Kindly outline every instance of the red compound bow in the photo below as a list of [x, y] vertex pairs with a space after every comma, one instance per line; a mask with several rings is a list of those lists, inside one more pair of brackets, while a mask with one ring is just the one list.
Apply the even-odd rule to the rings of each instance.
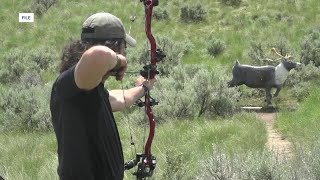
[[[145, 107], [145, 113], [147, 114], [149, 121], [149, 135], [147, 141], [145, 145], [144, 153], [140, 153], [136, 154], [136, 158], [125, 163], [125, 170], [128, 170], [138, 165], [137, 171], [133, 173], [139, 180], [147, 177], [151, 177], [156, 166], [156, 158], [151, 152], [151, 147], [153, 140], [155, 132], [155, 120], [153, 112], [151, 107], [158, 104], [156, 100], [151, 97], [149, 91], [145, 94], [145, 102], [141, 101], [136, 104], [140, 107]], [[157, 69], [157, 63], [161, 61], [165, 56], [164, 52], [157, 48], [157, 44], [151, 30], [151, 24], [153, 7], [159, 5], [159, 0], [140, 0], [140, 2], [143, 2], [145, 9], [145, 27], [146, 35], [150, 43], [151, 50], [150, 51], [150, 64], [144, 66], [140, 73], [145, 79], [153, 79], [159, 72]]]

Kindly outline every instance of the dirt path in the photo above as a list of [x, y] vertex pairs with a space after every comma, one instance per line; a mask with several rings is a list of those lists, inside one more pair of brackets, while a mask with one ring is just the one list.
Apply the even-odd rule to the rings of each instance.
[[291, 158], [293, 155], [291, 150], [292, 144], [292, 143], [283, 137], [282, 136], [281, 134], [277, 132], [277, 130], [273, 128], [274, 123], [277, 118], [277, 114], [275, 113], [257, 113], [257, 117], [263, 121], [265, 122], [267, 130], [268, 136], [268, 140], [266, 144], [267, 147], [271, 150], [277, 155], [283, 156], [286, 158]]

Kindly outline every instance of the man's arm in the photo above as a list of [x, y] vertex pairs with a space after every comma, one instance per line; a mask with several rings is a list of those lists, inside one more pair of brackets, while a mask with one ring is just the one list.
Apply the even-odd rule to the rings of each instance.
[[101, 82], [104, 75], [111, 70], [117, 65], [118, 58], [122, 56], [121, 62], [121, 66], [126, 66], [126, 60], [124, 56], [118, 55], [112, 50], [109, 48], [105, 46], [93, 46], [85, 52], [84, 53], [79, 61], [76, 66], [74, 74], [75, 78], [75, 82], [77, 86], [81, 89], [86, 90], [90, 90], [94, 88]]
[[125, 108], [129, 107], [134, 104], [137, 100], [145, 95], [146, 91], [150, 90], [153, 88], [154, 84], [157, 80], [156, 78], [147, 80], [141, 76], [135, 81], [136, 87], [130, 89], [124, 90], [113, 90], [109, 91], [109, 99], [112, 109], [113, 112], [120, 111], [124, 110]]
[[120, 111], [124, 110], [125, 108], [129, 107], [135, 103], [138, 99], [144, 96], [145, 92], [144, 88], [142, 86], [138, 86], [130, 89], [124, 90], [113, 90], [109, 91], [109, 99], [112, 109], [113, 112]]

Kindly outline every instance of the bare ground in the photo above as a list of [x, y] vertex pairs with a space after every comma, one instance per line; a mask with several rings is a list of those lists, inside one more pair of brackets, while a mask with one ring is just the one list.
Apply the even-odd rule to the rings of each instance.
[[277, 113], [257, 113], [257, 118], [265, 122], [267, 130], [268, 136], [268, 142], [267, 140], [266, 146], [271, 150], [277, 155], [283, 156], [285, 158], [290, 158], [293, 156], [292, 149], [292, 143], [286, 139], [273, 127], [274, 123], [277, 119]]

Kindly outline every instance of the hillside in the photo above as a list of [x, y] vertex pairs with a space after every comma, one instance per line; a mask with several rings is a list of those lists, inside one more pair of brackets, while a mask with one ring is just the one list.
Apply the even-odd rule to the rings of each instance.
[[[190, 63], [201, 63], [213, 65], [218, 64], [223, 64], [230, 67], [233, 61], [237, 58], [245, 62], [249, 62], [247, 55], [250, 48], [250, 43], [262, 43], [265, 54], [271, 55], [269, 48], [276, 45], [283, 40], [289, 49], [289, 53], [298, 59], [301, 51], [300, 45], [304, 37], [309, 30], [318, 26], [319, 12], [319, 2], [311, 0], [305, 1], [294, 0], [282, 1], [242, 1], [239, 7], [227, 6], [218, 1], [205, 0], [201, 2], [201, 6], [207, 13], [205, 20], [197, 23], [183, 23], [180, 19], [180, 9], [184, 6], [196, 6], [197, 3], [190, 1], [169, 1], [163, 0], [154, 10], [166, 11], [169, 15], [168, 19], [158, 21], [155, 19], [152, 27], [153, 31], [156, 36], [165, 36], [176, 41], [190, 40], [197, 47], [183, 60]], [[33, 49], [45, 46], [59, 53], [64, 44], [68, 42], [69, 38], [73, 38], [78, 39], [82, 21], [87, 17], [94, 12], [104, 11], [114, 13], [122, 19], [128, 30], [132, 24], [132, 35], [138, 40], [138, 46], [142, 47], [146, 39], [144, 32], [144, 12], [142, 3], [131, 1], [127, 4], [125, 0], [113, 1], [100, 1], [96, 0], [89, 3], [85, 1], [59, 1], [52, 6], [47, 10], [37, 10], [43, 15], [35, 17], [35, 23], [18, 23], [17, 18], [19, 12], [35, 11], [37, 9], [43, 9], [44, 4], [23, 0], [18, 2], [14, 2], [7, 0], [1, 2], [1, 19], [6, 30], [0, 35], [1, 45], [1, 54], [15, 47]], [[209, 56], [204, 53], [208, 36], [213, 36], [224, 41], [227, 47], [225, 52], [220, 56], [215, 58]], [[136, 15], [136, 21], [130, 24], [130, 15]], [[46, 0], [49, 2], [56, 2], [53, 0]]]

